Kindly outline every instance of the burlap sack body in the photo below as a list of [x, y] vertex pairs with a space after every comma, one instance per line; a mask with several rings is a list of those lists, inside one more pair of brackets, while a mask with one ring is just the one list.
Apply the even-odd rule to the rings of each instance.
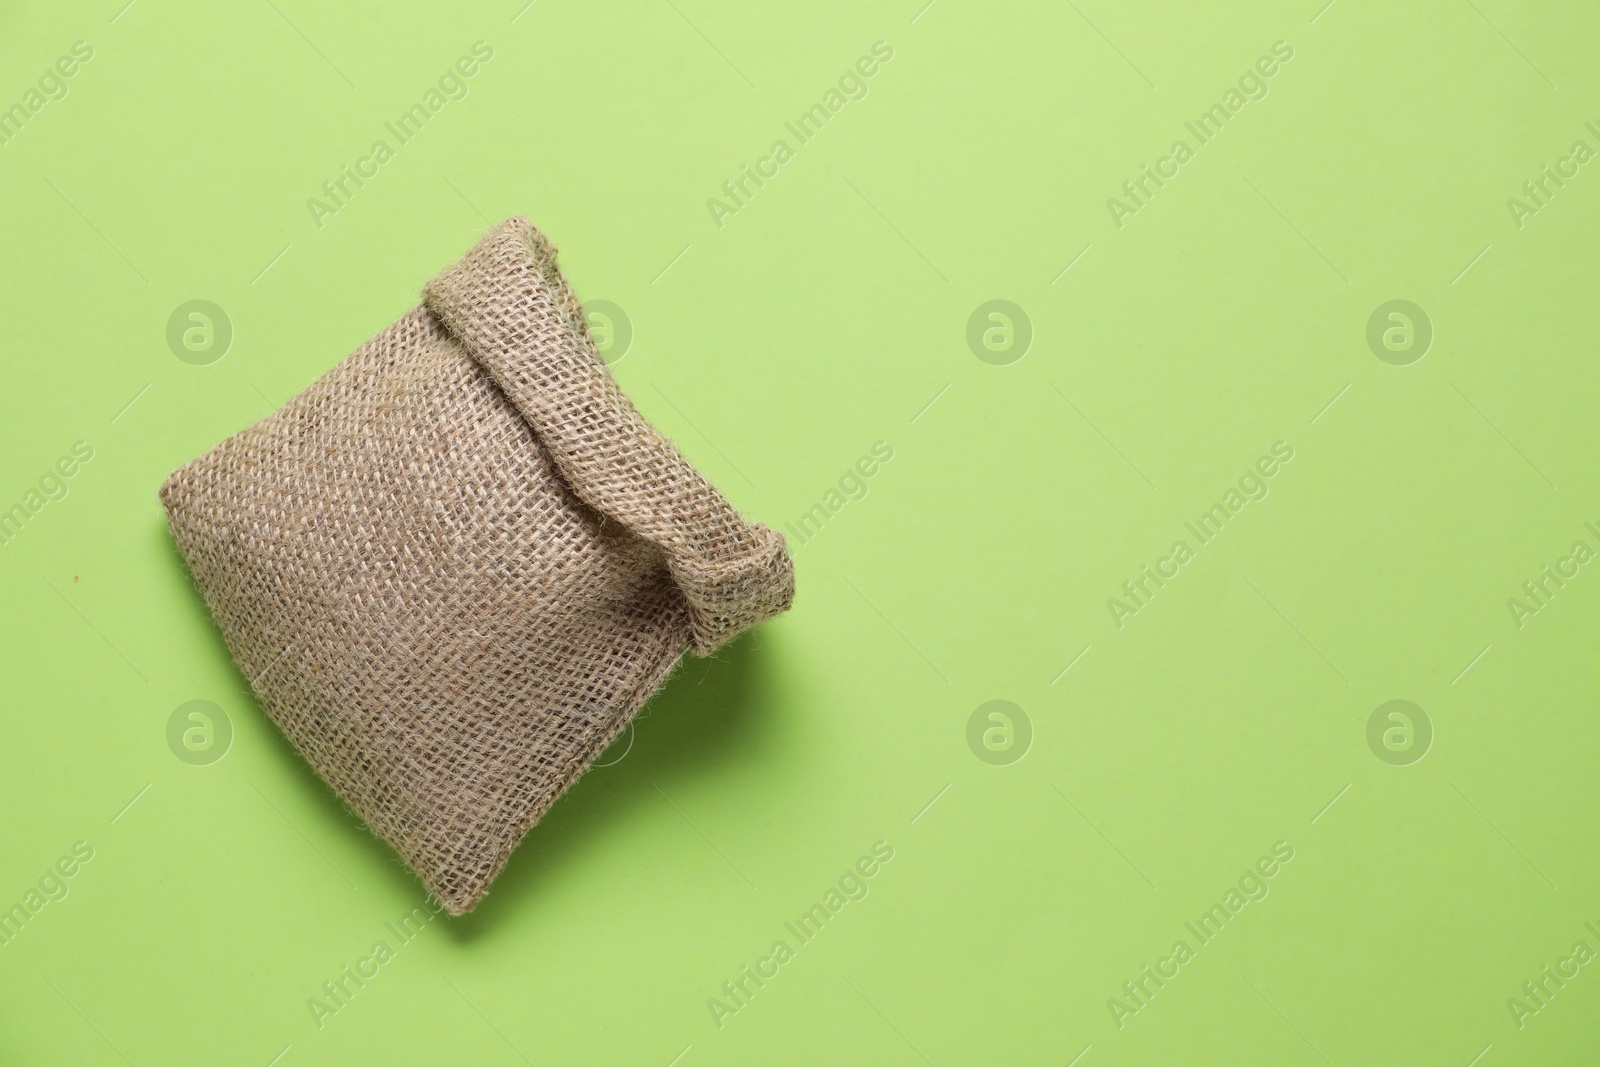
[[466, 912], [479, 901], [519, 840], [619, 732], [689, 649], [701, 655], [791, 604], [794, 573], [781, 534], [741, 517], [631, 405], [600, 358], [547, 240], [521, 217], [501, 225], [425, 288], [425, 300], [276, 412], [173, 473], [160, 490], [173, 535], [241, 671], [290, 741], [374, 832], [388, 840], [449, 911]]

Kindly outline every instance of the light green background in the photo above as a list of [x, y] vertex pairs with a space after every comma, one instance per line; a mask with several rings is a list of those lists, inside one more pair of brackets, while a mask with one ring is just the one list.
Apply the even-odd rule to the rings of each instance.
[[[1505, 202], [1600, 122], [1595, 14], [1581, 5], [1478, 0], [1205, 5], [909, 2], [743, 5], [687, 0], [429, 5], [115, 1], [6, 10], [0, 41], [0, 107], [16, 102], [79, 39], [95, 56], [0, 152], [0, 317], [5, 333], [0, 509], [19, 502], [79, 439], [95, 456], [0, 552], [5, 708], [0, 746], [0, 906], [10, 907], [78, 840], [95, 855], [0, 953], [0, 1064], [1062, 1064], [1560, 1064], [1592, 1061], [1600, 1032], [1600, 966], [1588, 965], [1519, 1029], [1506, 1003], [1600, 924], [1595, 567], [1586, 567], [1519, 629], [1506, 601], [1600, 522], [1594, 284], [1600, 175], [1590, 164], [1519, 228]], [[619, 746], [532, 833], [476, 914], [430, 924], [320, 1029], [306, 1003], [424, 898], [420, 886], [314, 777], [253, 703], [168, 540], [155, 492], [166, 473], [274, 408], [415, 302], [423, 282], [510, 213], [525, 213], [557, 243], [576, 291], [626, 308], [636, 338], [615, 372], [639, 404], [746, 513], [778, 527], [799, 519], [879, 440], [895, 455], [797, 556], [796, 608], [710, 661], [689, 661]], [[1280, 440], [1295, 457], [1138, 615], [1115, 627], [1106, 602]], [[305, 204], [480, 39], [494, 58], [320, 230]], [[1294, 58], [1121, 229], [1106, 204], [1279, 40]], [[1421, 304], [1436, 332], [1425, 359], [1392, 367], [1366, 347], [1367, 316], [1391, 298]], [[222, 305], [236, 334], [221, 362], [191, 367], [167, 349], [167, 316], [192, 298]], [[1367, 717], [1391, 698], [1417, 702], [1437, 735], [1420, 763], [1393, 767], [1367, 747]], [[167, 717], [196, 698], [222, 706], [236, 734], [221, 762], [192, 767], [167, 748]], [[968, 315], [993, 298], [1024, 308], [1035, 338], [1020, 362], [991, 366], [967, 348]], [[1021, 706], [1034, 734], [1021, 761], [996, 767], [968, 748], [968, 716], [994, 698]], [[805, 146], [784, 130], [880, 39], [894, 58]], [[895, 858], [805, 946], [785, 929], [880, 840]], [[1185, 930], [1280, 840], [1295, 854], [1210, 945]], [[705, 202], [782, 137], [795, 157], [720, 229]], [[720, 1029], [706, 1003], [782, 938], [796, 955]], [[1107, 1002], [1182, 937], [1196, 957], [1119, 1027]]]

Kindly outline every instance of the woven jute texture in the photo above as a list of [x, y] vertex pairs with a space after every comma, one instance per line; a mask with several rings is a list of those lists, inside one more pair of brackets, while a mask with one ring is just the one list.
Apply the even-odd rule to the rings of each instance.
[[578, 302], [557, 268], [555, 248], [524, 219], [513, 217], [425, 287], [424, 300], [278, 411], [171, 474], [160, 491], [171, 531], [240, 669], [287, 738], [374, 832], [389, 841], [435, 896], [457, 915], [477, 905], [521, 838], [625, 726], [688, 650], [705, 656], [746, 628], [788, 609], [794, 574], [781, 533], [743, 519], [631, 404], [596, 351]]

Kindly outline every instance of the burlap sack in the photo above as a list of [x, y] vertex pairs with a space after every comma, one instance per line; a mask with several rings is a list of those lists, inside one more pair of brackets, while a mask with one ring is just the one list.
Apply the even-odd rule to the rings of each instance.
[[160, 490], [171, 531], [238, 665], [270, 715], [315, 769], [454, 914], [474, 908], [523, 835], [625, 726], [687, 651], [706, 655], [742, 630], [787, 609], [793, 596], [793, 570], [781, 534], [741, 517], [632, 406], [600, 358], [549, 242], [523, 218], [513, 217], [425, 287], [424, 304], [392, 324], [278, 411], [173, 473]]

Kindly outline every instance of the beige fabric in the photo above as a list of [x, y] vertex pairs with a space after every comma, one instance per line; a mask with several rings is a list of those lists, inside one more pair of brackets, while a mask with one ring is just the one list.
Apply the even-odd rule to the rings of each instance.
[[160, 490], [171, 531], [237, 662], [268, 712], [315, 769], [455, 914], [475, 906], [522, 836], [615, 737], [689, 649], [704, 656], [742, 630], [789, 608], [794, 574], [781, 534], [743, 519], [624, 396], [594, 347], [579, 305], [557, 269], [555, 248], [524, 219], [513, 217], [425, 287], [425, 304], [400, 318], [275, 413], [173, 473]]

